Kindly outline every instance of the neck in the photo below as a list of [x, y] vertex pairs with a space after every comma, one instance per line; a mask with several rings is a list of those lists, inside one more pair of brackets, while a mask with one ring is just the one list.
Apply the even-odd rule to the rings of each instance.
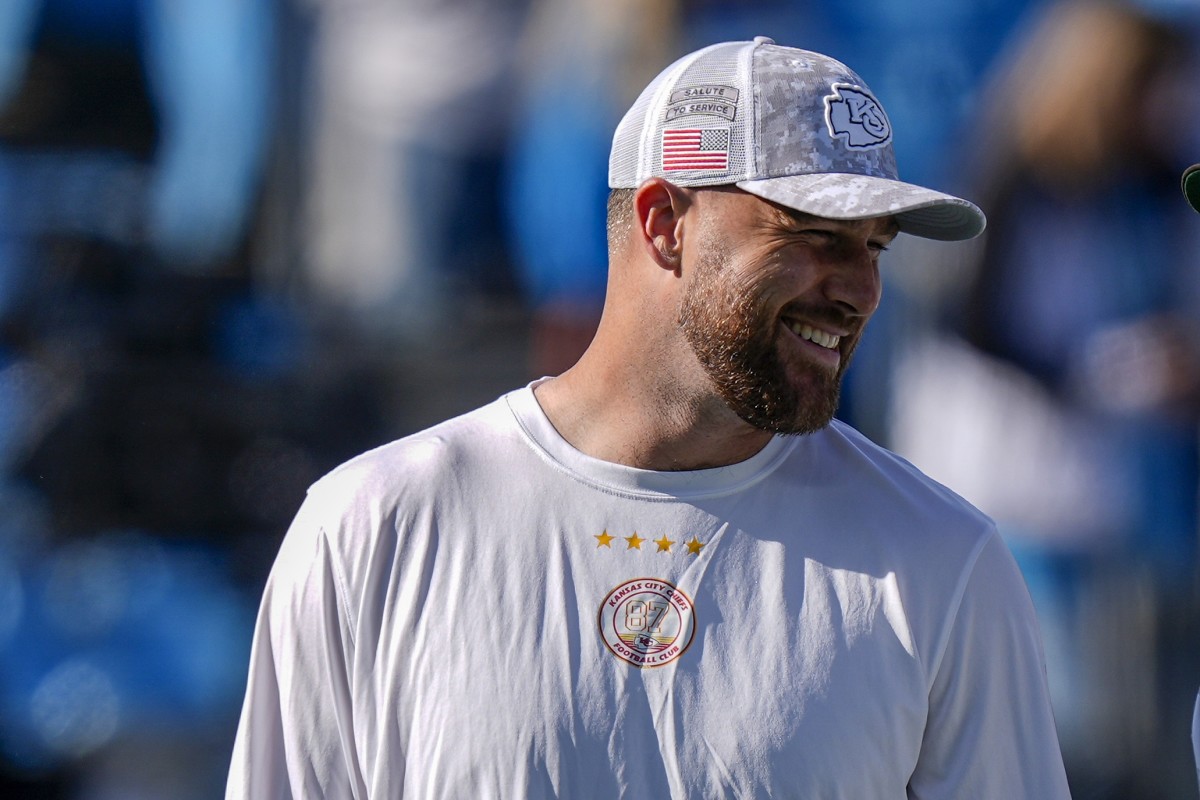
[[642, 360], [598, 357], [594, 347], [572, 369], [536, 387], [535, 396], [554, 427], [573, 447], [595, 458], [632, 467], [663, 471], [692, 470], [724, 466], [742, 461], [760, 451], [772, 437], [737, 418], [714, 393], [689, 390], [681, 383], [650, 379], [646, 376], [671, 375], [670, 370]]

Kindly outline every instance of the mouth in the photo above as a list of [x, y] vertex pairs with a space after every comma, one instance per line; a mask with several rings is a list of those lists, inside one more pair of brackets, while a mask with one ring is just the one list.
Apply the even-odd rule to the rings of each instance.
[[800, 338], [827, 349], [835, 350], [840, 342], [841, 336], [814, 327], [806, 323], [794, 321], [784, 322], [794, 334]]
[[795, 319], [783, 319], [782, 324], [804, 350], [821, 363], [835, 368], [840, 364], [841, 356], [839, 346], [842, 339], [841, 335]]

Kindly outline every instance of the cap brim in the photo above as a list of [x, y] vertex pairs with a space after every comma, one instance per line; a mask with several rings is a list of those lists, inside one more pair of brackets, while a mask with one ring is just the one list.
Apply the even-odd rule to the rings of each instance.
[[736, 185], [746, 192], [807, 214], [841, 220], [894, 216], [902, 232], [924, 238], [946, 241], [967, 240], [979, 235], [987, 224], [982, 211], [971, 202], [954, 196], [895, 180], [856, 174], [825, 173], [740, 181]]
[[1200, 212], [1200, 164], [1196, 164], [1188, 168], [1183, 174], [1181, 180], [1181, 184], [1184, 195], [1188, 202], [1194, 210]]

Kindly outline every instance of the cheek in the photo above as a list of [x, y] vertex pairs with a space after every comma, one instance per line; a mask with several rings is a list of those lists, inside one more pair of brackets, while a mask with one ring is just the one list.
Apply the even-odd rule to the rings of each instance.
[[721, 301], [731, 320], [737, 320], [741, 326], [752, 331], [761, 329], [766, 323], [775, 319], [782, 304], [778, 297], [777, 283], [760, 274], [741, 275], [738, 280], [727, 283], [722, 294]]
[[743, 265], [731, 275], [729, 283], [732, 294], [741, 299], [743, 304], [752, 302], [767, 315], [778, 310], [795, 296], [804, 279], [803, 270], [799, 265], [786, 261], [777, 255], [749, 262]]
[[786, 293], [790, 298], [809, 294], [831, 275], [845, 268], [833, 252], [823, 253], [817, 248], [798, 245], [792, 245], [779, 249], [763, 259], [757, 270], [757, 279], [764, 285], [771, 286], [779, 293]]

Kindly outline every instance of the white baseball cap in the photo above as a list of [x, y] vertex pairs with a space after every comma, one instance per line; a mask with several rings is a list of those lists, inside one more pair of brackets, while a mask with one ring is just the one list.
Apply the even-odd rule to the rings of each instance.
[[980, 209], [967, 200], [898, 180], [890, 123], [884, 110], [863, 80], [844, 64], [819, 53], [777, 45], [765, 36], [750, 41], [715, 44], [683, 57], [659, 74], [644, 90], [616, 128], [609, 163], [610, 188], [635, 188], [656, 175], [684, 187], [729, 185], [803, 213], [833, 219], [857, 219], [894, 215], [902, 232], [939, 241], [971, 239], [983, 231], [987, 220]]

